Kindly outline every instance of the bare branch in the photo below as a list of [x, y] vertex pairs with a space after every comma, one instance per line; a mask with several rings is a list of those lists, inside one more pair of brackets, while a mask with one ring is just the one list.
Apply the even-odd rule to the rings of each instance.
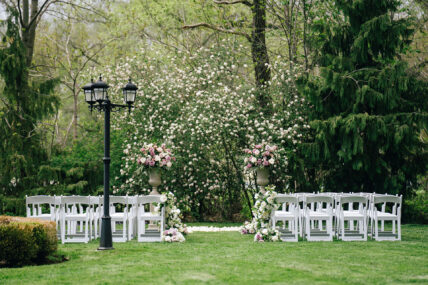
[[221, 0], [213, 0], [214, 3], [219, 4], [231, 5], [235, 4], [239, 4], [239, 3], [243, 4], [247, 6], [252, 6], [252, 3], [248, 2], [250, 1], [242, 0], [227, 1]]
[[225, 33], [238, 35], [246, 37], [251, 43], [252, 39], [250, 35], [246, 33], [238, 31], [227, 29], [221, 27], [215, 26], [211, 24], [205, 23], [196, 23], [198, 24], [188, 25], [182, 26], [182, 29], [192, 29], [202, 27], [208, 28], [214, 30]]

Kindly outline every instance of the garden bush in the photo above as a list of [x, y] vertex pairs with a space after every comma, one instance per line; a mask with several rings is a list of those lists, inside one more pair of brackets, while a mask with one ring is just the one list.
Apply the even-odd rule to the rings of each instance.
[[29, 264], [42, 263], [46, 260], [48, 256], [54, 253], [57, 249], [57, 245], [56, 226], [55, 222], [39, 220], [39, 219], [5, 216], [0, 216], [0, 262], [4, 263], [8, 266], [21, 266]]
[[403, 223], [409, 223], [428, 224], [428, 192], [424, 189], [420, 189], [415, 191], [413, 197], [404, 200], [403, 213]]

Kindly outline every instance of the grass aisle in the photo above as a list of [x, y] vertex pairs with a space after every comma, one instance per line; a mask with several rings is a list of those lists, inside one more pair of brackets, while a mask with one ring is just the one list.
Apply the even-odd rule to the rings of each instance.
[[173, 284], [198, 284], [202, 282], [217, 284], [228, 283], [251, 284], [269, 283], [326, 284], [359, 284], [428, 283], [428, 226], [403, 226], [403, 242], [321, 242], [275, 243], [257, 244], [252, 241], [252, 236], [243, 236], [236, 232], [227, 232], [207, 233], [199, 232], [188, 235], [186, 242], [181, 244], [139, 243], [135, 241], [114, 244], [115, 251], [97, 252], [98, 240], [87, 244], [72, 244], [60, 245], [59, 249], [70, 257], [70, 261], [61, 264], [18, 268], [0, 268], [0, 284], [52, 284], [57, 283], [90, 284], [107, 283]]

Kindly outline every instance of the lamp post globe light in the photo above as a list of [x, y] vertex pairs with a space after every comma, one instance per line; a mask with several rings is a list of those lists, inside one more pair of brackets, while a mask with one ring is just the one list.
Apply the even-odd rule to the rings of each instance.
[[108, 93], [109, 85], [103, 81], [101, 75], [96, 83], [92, 79], [90, 83], [82, 87], [85, 96], [85, 100], [89, 105], [91, 112], [95, 109], [100, 112], [104, 112], [104, 155], [103, 159], [104, 163], [104, 196], [103, 209], [104, 209], [101, 226], [101, 233], [99, 250], [106, 250], [113, 249], [112, 239], [111, 220], [109, 209], [109, 187], [110, 165], [110, 113], [115, 110], [119, 110], [127, 107], [130, 113], [136, 98], [136, 94], [138, 89], [136, 85], [132, 83], [131, 78], [129, 81], [122, 89], [124, 98], [124, 103], [127, 105], [114, 104], [109, 100]]

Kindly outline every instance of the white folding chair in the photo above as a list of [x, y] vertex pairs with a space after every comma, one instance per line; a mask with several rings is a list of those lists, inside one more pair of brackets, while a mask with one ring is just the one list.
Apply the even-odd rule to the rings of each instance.
[[[371, 218], [372, 238], [374, 234], [374, 239], [378, 241], [397, 241], [401, 240], [401, 214], [402, 196], [384, 195], [372, 195], [372, 203], [370, 217]], [[388, 221], [392, 222], [392, 227], [391, 231], [386, 231], [384, 223]], [[379, 222], [381, 222], [381, 228], [379, 231]], [[389, 207], [391, 211], [387, 211]], [[381, 208], [380, 210], [377, 208]]]
[[55, 197], [43, 195], [35, 196], [26, 197], [26, 207], [27, 217], [42, 219], [43, 220], [56, 221], [56, 216], [57, 212], [55, 207], [56, 203]]
[[[334, 202], [333, 197], [326, 195], [318, 194], [313, 195], [308, 195], [304, 197], [304, 207], [305, 231], [305, 235], [308, 241], [333, 241], [333, 210], [332, 212]], [[318, 223], [318, 228], [310, 226], [312, 221]]]
[[[345, 241], [367, 241], [367, 215], [368, 201], [367, 197], [358, 195], [340, 195], [338, 198], [339, 203], [336, 212], [338, 220], [338, 238]], [[345, 223], [348, 222], [349, 226], [349, 231], [345, 227]], [[358, 209], [354, 209], [354, 204], [358, 204]], [[357, 226], [354, 230], [354, 224], [355, 220], [357, 222]]]
[[[284, 229], [280, 230], [281, 234], [280, 237], [282, 241], [288, 241], [297, 242], [299, 232], [298, 228], [299, 220], [299, 201], [297, 196], [295, 195], [278, 194], [278, 195], [275, 199], [277, 203], [281, 204], [280, 209], [273, 212], [271, 218], [273, 228], [276, 228], [276, 223], [282, 220]], [[286, 227], [288, 222], [288, 230], [287, 232]]]
[[[111, 216], [112, 229], [113, 241], [116, 242], [126, 242], [128, 239], [127, 223], [128, 223], [128, 196], [110, 196], [110, 205], [112, 209], [110, 216]], [[116, 223], [122, 223], [122, 230], [118, 230]]]
[[[61, 199], [61, 240], [63, 244], [67, 242], [82, 242], [87, 243], [91, 239], [90, 232], [92, 232], [91, 223], [91, 197], [76, 196], [72, 196], [66, 197], [62, 196]], [[80, 223], [80, 233], [77, 229], [78, 223]]]
[[[137, 218], [137, 225], [138, 231], [137, 238], [138, 242], [160, 242], [164, 228], [164, 206], [159, 213], [151, 213], [150, 210], [146, 211], [147, 204], [149, 207], [151, 203], [156, 203], [160, 204], [161, 195], [149, 195], [147, 196], [139, 196], [136, 198], [138, 207]], [[160, 222], [160, 231], [152, 230], [146, 230], [146, 221]]]

